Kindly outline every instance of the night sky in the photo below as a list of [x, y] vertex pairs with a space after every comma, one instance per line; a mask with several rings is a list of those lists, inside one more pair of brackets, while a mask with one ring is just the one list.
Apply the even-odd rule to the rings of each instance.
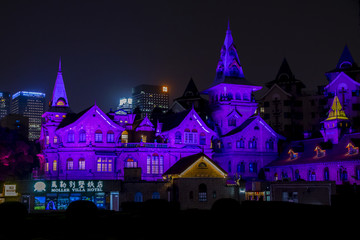
[[197, 1], [193, 0], [171, 1], [27, 1], [4, 1], [0, 2], [0, 72], [1, 90], [13, 93], [20, 90], [45, 92], [50, 98], [57, 73], [58, 62], [61, 55], [64, 80], [70, 105], [73, 111], [78, 112], [96, 103], [106, 112], [117, 107], [120, 97], [131, 96], [131, 88], [139, 84], [165, 84], [169, 86], [171, 99], [180, 96], [189, 80], [192, 76], [200, 91], [206, 89], [213, 81], [220, 50], [224, 40], [228, 19], [245, 76], [249, 81], [260, 84], [273, 80], [285, 56], [295, 76], [302, 81], [311, 89], [326, 82], [324, 72], [334, 69], [346, 43], [356, 62], [360, 63], [360, 41], [359, 0], [337, 0], [271, 1], [267, 0], [247, 1]]

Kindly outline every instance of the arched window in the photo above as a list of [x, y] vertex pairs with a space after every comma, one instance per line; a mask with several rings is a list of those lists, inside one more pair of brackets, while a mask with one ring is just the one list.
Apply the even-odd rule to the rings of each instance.
[[187, 144], [197, 144], [197, 142], [198, 134], [196, 129], [193, 129], [191, 133], [189, 128], [188, 130], [188, 128], [184, 130], [184, 143]]
[[158, 192], [153, 192], [152, 197], [152, 199], [160, 199], [160, 193]]
[[147, 174], [149, 174], [151, 173], [151, 156], [149, 155], [147, 155], [147, 172], [146, 170]]
[[199, 185], [199, 189], [198, 196], [199, 202], [206, 202], [207, 200], [207, 187], [206, 185], [202, 183], [202, 184]]
[[200, 145], [206, 145], [206, 134], [202, 132], [200, 134]]
[[278, 181], [278, 174], [276, 172], [274, 175], [274, 181]]
[[128, 158], [125, 162], [125, 168], [137, 168], [137, 161], [136, 161], [132, 158]]
[[164, 173], [164, 156], [161, 155], [159, 159], [159, 172], [160, 174]]
[[53, 163], [53, 171], [57, 171], [57, 160], [54, 160]]
[[79, 142], [81, 143], [85, 143], [86, 141], [86, 133], [84, 129], [81, 129], [79, 132]]
[[121, 135], [121, 143], [128, 143], [128, 132], [127, 131], [123, 131]]
[[53, 139], [53, 143], [56, 144], [58, 143], [58, 136], [55, 135]]
[[84, 158], [80, 158], [78, 162], [78, 169], [81, 170], [85, 170], [85, 159]]
[[257, 163], [255, 162], [251, 162], [253, 163], [249, 163], [249, 172], [253, 173], [257, 173]]
[[241, 163], [237, 165], [237, 173], [244, 173], [245, 171], [245, 164], [246, 163], [242, 162]]
[[73, 131], [69, 131], [67, 137], [67, 142], [69, 143], [73, 143], [74, 141], [74, 132]]
[[270, 140], [266, 141], [266, 149], [269, 150], [273, 150], [274, 148], [274, 143], [272, 139], [268, 139]]
[[143, 202], [143, 196], [141, 192], [137, 192], [135, 195], [134, 200], [136, 202]]
[[237, 92], [235, 95], [235, 99], [237, 100], [241, 100], [241, 94]]
[[244, 93], [243, 96], [243, 100], [248, 101], [249, 99], [249, 95], [246, 93]]
[[156, 153], [155, 152], [152, 156], [151, 167], [151, 173], [154, 174], [159, 174], [159, 155]]
[[316, 175], [315, 171], [309, 170], [309, 176], [308, 177], [309, 181], [316, 181]]
[[249, 141], [249, 149], [256, 149], [257, 147], [257, 143], [255, 138], [254, 138], [250, 140]]
[[96, 130], [95, 133], [95, 142], [97, 143], [101, 143], [102, 141], [102, 135], [103, 137], [102, 132], [101, 130]]
[[69, 170], [67, 171], [73, 170], [73, 160], [74, 159], [70, 158], [68, 160], [67, 158], [66, 165], [66, 170]]
[[107, 142], [110, 143], [114, 143], [114, 132], [110, 130], [107, 132]]
[[324, 181], [329, 181], [329, 169], [327, 166], [324, 170]]
[[237, 140], [236, 145], [237, 148], [245, 148], [245, 143], [243, 139], [239, 139], [241, 140]]
[[356, 166], [355, 172], [356, 170], [355, 175], [357, 180], [360, 180], [360, 166]]
[[300, 178], [300, 174], [298, 169], [296, 169], [295, 172], [295, 180], [299, 180]]
[[175, 142], [176, 144], [180, 144], [181, 142], [181, 132], [177, 131], [175, 134]]

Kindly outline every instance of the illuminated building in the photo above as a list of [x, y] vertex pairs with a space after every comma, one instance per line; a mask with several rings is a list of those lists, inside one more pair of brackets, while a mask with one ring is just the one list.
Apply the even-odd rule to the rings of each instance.
[[267, 166], [268, 172], [268, 180], [278, 180], [297, 181], [302, 180], [314, 182], [315, 181], [333, 181], [338, 185], [343, 183], [356, 184], [360, 184], [360, 165], [358, 148], [360, 144], [360, 133], [352, 133], [350, 130], [350, 122], [344, 112], [337, 96], [335, 96], [330, 110], [327, 119], [322, 122], [322, 126], [321, 132], [324, 138], [318, 138], [295, 141], [289, 143], [281, 154], [278, 160], [274, 161]]
[[[42, 126], [41, 139], [44, 175], [49, 179], [124, 179], [124, 168], [142, 168], [141, 178], [148, 181], [162, 179], [162, 175], [181, 158], [202, 152], [210, 157], [220, 165], [228, 174], [229, 178], [256, 179], [260, 170], [265, 165], [277, 157], [277, 143], [280, 136], [271, 129], [269, 125], [256, 114], [257, 104], [252, 96], [252, 92], [262, 89], [245, 79], [242, 70], [232, 39], [231, 32], [228, 28], [215, 80], [212, 86], [205, 91], [210, 97], [211, 117], [216, 124], [210, 124], [210, 119], [200, 116], [193, 105], [187, 110], [172, 114], [160, 119], [156, 122], [152, 122], [149, 115], [155, 106], [164, 111], [168, 110], [169, 89], [164, 86], [142, 85], [133, 88], [133, 107], [139, 106], [144, 115], [140, 119], [136, 119], [136, 113], [112, 112], [106, 114], [95, 104], [79, 113], [72, 113], [67, 98], [60, 65], [54, 89], [50, 107], [43, 116], [45, 120]], [[195, 89], [190, 86], [186, 93]]]
[[169, 107], [169, 88], [166, 86], [162, 86], [142, 84], [137, 86], [132, 89], [133, 109], [138, 107], [141, 112], [141, 117], [145, 117], [146, 113], [149, 117], [154, 109], [154, 108], [158, 108], [164, 113], [168, 111]]
[[120, 99], [119, 104], [117, 108], [117, 109], [121, 109], [127, 113], [131, 113], [133, 109], [133, 102], [132, 98], [128, 98], [124, 97]]
[[10, 97], [10, 93], [8, 92], [0, 92], [0, 119], [6, 116], [6, 115], [10, 113], [10, 102], [11, 104]]
[[353, 129], [360, 130], [360, 68], [354, 60], [347, 46], [345, 46], [343, 51], [335, 68], [332, 70], [325, 73], [326, 77], [329, 82], [324, 88], [324, 94], [326, 98], [328, 107], [330, 107], [334, 96], [337, 95], [345, 113], [349, 118]]
[[42, 114], [44, 113], [45, 101], [45, 94], [40, 92], [20, 91], [12, 95], [11, 110], [11, 114], [19, 114], [29, 118], [29, 131], [28, 140], [35, 140], [39, 139], [40, 135], [42, 119]]

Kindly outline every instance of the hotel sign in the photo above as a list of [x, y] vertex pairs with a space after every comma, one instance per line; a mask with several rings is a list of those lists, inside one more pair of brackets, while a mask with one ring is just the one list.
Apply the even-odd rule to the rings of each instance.
[[38, 181], [34, 183], [33, 187], [33, 191], [39, 193], [44, 192], [49, 193], [80, 193], [85, 192], [83, 193], [92, 192], [103, 192], [104, 181], [100, 180], [54, 180], [52, 181]]

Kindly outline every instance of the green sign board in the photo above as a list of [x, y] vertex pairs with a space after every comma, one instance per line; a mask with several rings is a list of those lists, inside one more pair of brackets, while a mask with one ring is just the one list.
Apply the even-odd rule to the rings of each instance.
[[33, 191], [36, 193], [80, 193], [99, 192], [103, 192], [104, 182], [101, 180], [53, 180], [51, 181], [38, 181], [34, 182], [33, 187]]

